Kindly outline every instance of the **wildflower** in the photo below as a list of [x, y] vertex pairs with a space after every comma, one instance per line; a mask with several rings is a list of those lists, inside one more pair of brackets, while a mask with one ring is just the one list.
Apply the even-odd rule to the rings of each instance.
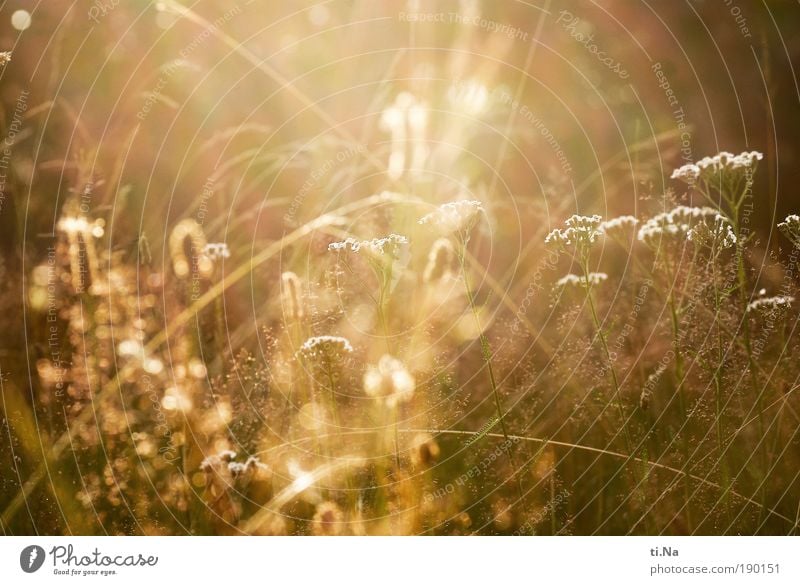
[[203, 249], [203, 254], [207, 257], [213, 260], [221, 258], [230, 258], [230, 252], [227, 243], [207, 243]]
[[364, 389], [366, 394], [373, 397], [384, 399], [388, 406], [393, 407], [400, 403], [409, 401], [412, 396], [415, 388], [415, 382], [414, 378], [400, 361], [389, 355], [383, 355], [376, 366], [368, 366], [364, 376]]
[[587, 278], [573, 274], [568, 274], [558, 280], [556, 284], [557, 287], [565, 287], [569, 286], [586, 287], [587, 280], [590, 287], [598, 285], [607, 280], [608, 276], [606, 273], [590, 272]]
[[727, 152], [722, 152], [710, 157], [705, 157], [696, 163], [689, 163], [673, 171], [671, 178], [681, 180], [689, 184], [694, 184], [699, 178], [709, 183], [723, 176], [734, 177], [743, 173], [751, 174], [755, 169], [757, 162], [763, 159], [763, 154], [756, 151], [744, 152], [737, 155]]
[[343, 337], [325, 335], [312, 337], [305, 341], [297, 352], [308, 358], [322, 358], [326, 360], [337, 359], [346, 354], [352, 353], [353, 349], [349, 341]]
[[573, 215], [565, 221], [565, 229], [556, 228], [547, 235], [545, 239], [545, 244], [554, 245], [563, 249], [574, 244], [581, 252], [587, 252], [589, 248], [597, 239], [602, 233], [600, 229], [602, 218], [598, 215], [587, 216]]
[[441, 205], [437, 209], [421, 218], [418, 223], [424, 225], [430, 225], [438, 228], [447, 233], [451, 233], [470, 229], [478, 214], [484, 212], [484, 209], [481, 202], [476, 200], [459, 200]]
[[687, 232], [687, 239], [701, 246], [704, 246], [718, 250], [730, 248], [736, 245], [737, 240], [730, 222], [723, 215], [715, 214], [713, 222], [713, 227], [704, 221], [699, 222]]
[[777, 226], [792, 243], [795, 247], [800, 247], [800, 215], [792, 214], [785, 218], [785, 220], [777, 225]]
[[11, 52], [0, 52], [0, 66], [4, 66], [8, 64], [11, 60], [12, 54]]
[[671, 210], [668, 214], [671, 221], [674, 223], [682, 225], [689, 225], [694, 221], [701, 220], [708, 217], [714, 217], [720, 214], [717, 210], [707, 206], [701, 207], [693, 207], [680, 205]]
[[747, 312], [757, 312], [769, 315], [773, 315], [787, 311], [791, 306], [795, 299], [793, 296], [776, 296], [772, 297], [761, 297], [749, 303], [747, 307]]
[[620, 242], [624, 243], [629, 241], [638, 223], [638, 219], [630, 215], [624, 215], [602, 222], [599, 226], [598, 230], [602, 233]]
[[653, 248], [658, 246], [663, 238], [680, 238], [685, 237], [695, 224], [707, 217], [715, 217], [719, 215], [718, 211], [709, 207], [697, 207], [679, 206], [670, 211], [658, 214], [644, 223], [637, 233], [638, 240]]
[[440, 238], [434, 242], [428, 256], [428, 262], [424, 271], [423, 276], [424, 282], [432, 282], [440, 279], [449, 272], [455, 256], [455, 252], [451, 243], [447, 238]]
[[698, 178], [700, 174], [700, 169], [695, 163], [690, 163], [673, 170], [671, 177], [673, 179], [678, 179], [692, 185]]
[[281, 298], [285, 314], [292, 320], [296, 321], [302, 319], [304, 315], [304, 311], [301, 296], [301, 283], [299, 277], [293, 272], [286, 271], [281, 275]]
[[354, 238], [348, 238], [342, 241], [330, 243], [328, 249], [332, 251], [350, 251], [358, 253], [363, 249], [370, 250], [373, 254], [384, 255], [388, 246], [390, 253], [394, 253], [399, 246], [408, 244], [408, 239], [404, 236], [393, 233], [385, 237], [368, 240], [357, 240]]
[[320, 536], [335, 536], [341, 534], [343, 529], [344, 516], [338, 505], [330, 501], [325, 501], [318, 505], [312, 521], [312, 530], [315, 535]]

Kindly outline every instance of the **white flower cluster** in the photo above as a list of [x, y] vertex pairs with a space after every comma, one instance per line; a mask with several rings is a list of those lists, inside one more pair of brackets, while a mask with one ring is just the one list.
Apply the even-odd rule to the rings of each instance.
[[777, 296], [773, 297], [761, 297], [749, 303], [746, 310], [749, 312], [757, 311], [765, 313], [770, 313], [780, 311], [787, 310], [795, 300], [793, 296]]
[[455, 232], [470, 226], [478, 214], [484, 211], [484, 209], [481, 202], [476, 200], [461, 200], [444, 204], [440, 206], [434, 211], [422, 217], [418, 223], [431, 225], [441, 229], [445, 232]]
[[707, 217], [713, 217], [718, 215], [717, 211], [709, 207], [697, 207], [679, 206], [670, 211], [659, 214], [646, 221], [638, 231], [637, 238], [648, 246], [657, 246], [662, 238], [669, 237], [685, 236], [697, 222]]
[[330, 243], [328, 249], [331, 251], [349, 250], [357, 253], [364, 249], [368, 250], [376, 254], [384, 254], [388, 245], [392, 252], [397, 247], [408, 243], [408, 239], [404, 236], [396, 234], [391, 234], [382, 238], [376, 238], [369, 240], [358, 240], [354, 238], [348, 238], [342, 241]]
[[600, 229], [602, 218], [598, 215], [587, 216], [573, 215], [565, 221], [566, 229], [556, 228], [547, 235], [545, 239], [545, 244], [553, 244], [563, 247], [574, 244], [579, 247], [583, 246], [587, 247], [593, 244], [602, 233]]
[[599, 227], [599, 231], [604, 234], [615, 239], [626, 241], [636, 228], [638, 221], [636, 217], [629, 215], [624, 215], [602, 222]]
[[352, 353], [353, 349], [349, 341], [345, 338], [337, 336], [324, 335], [312, 337], [305, 341], [298, 351], [307, 357], [332, 357], [341, 356], [345, 354]]
[[783, 222], [779, 223], [777, 227], [781, 230], [788, 239], [796, 246], [800, 247], [800, 215], [792, 214], [787, 216]]
[[704, 221], [699, 222], [687, 232], [687, 239], [701, 246], [706, 246], [718, 249], [725, 249], [730, 248], [736, 245], [737, 240], [732, 227], [728, 219], [718, 213], [713, 218], [713, 226]]
[[698, 178], [709, 179], [721, 173], [731, 174], [743, 171], [751, 171], [759, 160], [763, 160], [763, 154], [756, 151], [744, 152], [737, 155], [727, 152], [723, 152], [711, 157], [705, 157], [696, 163], [686, 164], [673, 171], [671, 178], [678, 179], [690, 184], [695, 182]]
[[[573, 274], [567, 274], [556, 282], [556, 287], [565, 287], [569, 286], [582, 287], [586, 287], [587, 278]], [[607, 280], [608, 276], [606, 273], [591, 272], [588, 276], [589, 287], [596, 286]]]

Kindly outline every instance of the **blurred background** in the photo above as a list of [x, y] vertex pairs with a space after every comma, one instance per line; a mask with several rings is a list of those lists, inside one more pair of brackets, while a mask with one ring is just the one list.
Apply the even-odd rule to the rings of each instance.
[[[62, 216], [81, 215], [95, 221], [107, 253], [137, 267], [137, 293], [154, 291], [153, 305], [165, 309], [152, 334], [157, 334], [174, 314], [161, 276], [170, 270], [169, 232], [179, 221], [194, 217], [210, 242], [226, 242], [234, 259], [220, 277], [298, 227], [327, 212], [385, 190], [401, 192], [436, 206], [465, 192], [492, 203], [491, 235], [473, 251], [495, 278], [511, 274], [502, 284], [520, 302], [544, 234], [572, 213], [653, 215], [677, 202], [694, 203], [684, 184], [668, 179], [673, 169], [721, 150], [765, 152], [754, 186], [752, 224], [758, 256], [787, 256], [786, 242], [776, 237], [775, 223], [800, 208], [796, 187], [800, 178], [800, 90], [794, 66], [800, 52], [800, 6], [797, 2], [756, 0], [655, 2], [637, 1], [373, 1], [281, 2], [254, 0], [146, 1], [142, 0], [46, 1], [7, 0], [0, 3], [0, 50], [12, 53], [0, 76], [0, 118], [6, 134], [0, 207], [0, 248], [7, 292], [3, 297], [4, 332], [0, 340], [3, 379], [18, 388], [30, 388], [48, 348], [47, 299], [30, 297], [33, 268], [45, 266]], [[267, 352], [262, 330], [274, 323], [263, 310], [278, 303], [280, 273], [288, 266], [313, 268], [331, 238], [314, 236], [263, 264], [225, 290], [224, 312], [233, 332], [205, 356], [210, 375], [223, 375], [225, 363], [244, 348]], [[424, 105], [424, 120], [409, 130], [420, 151], [410, 148], [396, 173], [390, 160], [401, 142], [391, 109], [405, 98]], [[18, 474], [1, 474], [0, 504], [7, 505], [19, 490]], [[18, 461], [23, 478], [40, 467], [43, 447], [36, 446]], [[346, 227], [357, 232], [378, 220], [349, 219]], [[3, 462], [15, 460], [8, 445], [2, 446]], [[625, 264], [626, 258], [612, 255], [607, 262]], [[767, 270], [764, 279], [782, 277]]]

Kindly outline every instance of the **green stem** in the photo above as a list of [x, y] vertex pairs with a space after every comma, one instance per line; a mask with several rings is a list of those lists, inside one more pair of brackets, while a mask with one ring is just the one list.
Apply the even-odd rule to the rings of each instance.
[[522, 482], [521, 474], [517, 473], [516, 463], [513, 453], [513, 445], [510, 440], [501, 403], [492, 361], [491, 348], [488, 340], [482, 329], [479, 313], [476, 305], [473, 293], [470, 287], [466, 265], [466, 250], [467, 238], [463, 238], [458, 253], [460, 266], [466, 294], [470, 308], [474, 318], [479, 337], [483, 359], [487, 369], [488, 377], [495, 405], [497, 415], [505, 443], [508, 447], [507, 453], [513, 470], [517, 477], [517, 485], [521, 501], [523, 497]]
[[716, 264], [718, 254], [714, 252], [716, 247], [712, 247], [711, 261], [712, 269], [712, 278], [715, 308], [714, 322], [717, 330], [718, 362], [714, 372], [715, 396], [715, 423], [717, 439], [717, 446], [722, 477], [723, 495], [725, 502], [726, 513], [730, 514], [730, 480], [727, 459], [724, 455], [724, 450], [722, 424], [722, 383], [721, 376], [724, 365], [724, 346], [720, 322], [721, 300], [718, 284], [718, 274]]

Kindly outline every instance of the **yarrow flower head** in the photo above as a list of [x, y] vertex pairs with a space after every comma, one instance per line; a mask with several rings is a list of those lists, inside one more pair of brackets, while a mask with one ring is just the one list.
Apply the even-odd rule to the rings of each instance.
[[800, 247], [800, 215], [792, 214], [787, 216], [783, 222], [779, 223], [777, 227], [781, 230], [784, 235], [791, 241], [794, 246]]
[[709, 182], [717, 180], [724, 175], [731, 178], [754, 172], [757, 162], [763, 159], [763, 154], [757, 151], [750, 151], [735, 155], [729, 152], [722, 152], [710, 157], [705, 157], [696, 163], [691, 163], [684, 165], [673, 171], [671, 178], [681, 180], [689, 184], [693, 184], [699, 179]]
[[393, 233], [385, 237], [366, 240], [358, 240], [354, 238], [350, 238], [329, 244], [328, 249], [331, 251], [350, 251], [357, 253], [363, 250], [367, 250], [377, 255], [382, 255], [387, 252], [394, 254], [398, 247], [402, 245], [408, 244], [408, 239], [404, 236]]
[[479, 213], [483, 212], [484, 209], [481, 202], [476, 200], [461, 200], [444, 204], [440, 206], [434, 211], [422, 217], [417, 223], [424, 225], [430, 225], [439, 229], [446, 233], [451, 233], [471, 228]]
[[688, 184], [694, 184], [700, 176], [700, 168], [695, 163], [688, 163], [672, 171], [671, 178], [683, 181]]
[[554, 245], [563, 249], [574, 244], [578, 249], [588, 251], [589, 247], [593, 244], [602, 233], [600, 229], [602, 218], [598, 215], [587, 216], [573, 215], [565, 221], [566, 228], [562, 229], [558, 228], [550, 232], [545, 239], [545, 244]]
[[714, 217], [718, 215], [718, 211], [709, 207], [697, 207], [679, 206], [670, 211], [659, 214], [646, 221], [638, 231], [637, 238], [651, 248], [655, 248], [664, 240], [686, 237], [689, 231], [699, 222], [708, 217]]
[[408, 401], [413, 395], [415, 387], [415, 380], [405, 367], [402, 362], [387, 354], [382, 356], [376, 366], [369, 365], [364, 375], [364, 390], [367, 395], [384, 400], [387, 406], [393, 407], [400, 403]]
[[713, 218], [713, 226], [705, 221], [701, 221], [695, 224], [687, 233], [687, 239], [700, 246], [708, 247], [716, 250], [720, 250], [733, 247], [738, 242], [729, 220], [720, 214], [716, 214]]
[[353, 352], [352, 344], [345, 338], [336, 336], [325, 335], [312, 337], [305, 341], [297, 352], [310, 359], [319, 358], [328, 361], [339, 359], [345, 355]]
[[624, 215], [602, 222], [599, 227], [599, 231], [609, 237], [622, 243], [627, 243], [633, 234], [638, 223], [638, 219], [630, 215]]
[[568, 274], [561, 278], [556, 282], [556, 286], [562, 288], [570, 286], [579, 287], [586, 287], [588, 282], [588, 286], [591, 287], [596, 286], [607, 280], [608, 276], [606, 273], [590, 272], [586, 278], [573, 274]]

